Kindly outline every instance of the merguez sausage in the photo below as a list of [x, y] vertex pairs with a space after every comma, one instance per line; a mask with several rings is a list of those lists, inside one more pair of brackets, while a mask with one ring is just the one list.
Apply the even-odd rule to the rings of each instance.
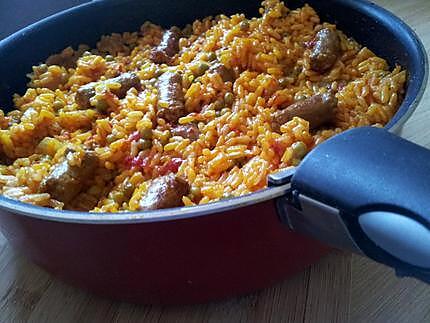
[[311, 52], [310, 59], [310, 63], [311, 69], [317, 72], [322, 73], [326, 71], [332, 67], [335, 63], [341, 51], [340, 39], [336, 31], [328, 28], [324, 28], [316, 34], [316, 42]]
[[216, 63], [210, 67], [208, 71], [210, 72], [208, 73], [214, 73], [219, 74], [224, 82], [230, 82], [234, 81], [234, 73], [232, 69], [227, 68], [224, 64], [220, 63]]
[[151, 60], [155, 63], [159, 64], [166, 63], [166, 64], [170, 63], [173, 56], [179, 52], [179, 38], [181, 37], [181, 33], [180, 29], [176, 27], [173, 27], [165, 32], [164, 33], [160, 43], [151, 53]]
[[126, 95], [128, 90], [134, 87], [137, 90], [141, 90], [141, 85], [139, 77], [134, 73], [124, 73], [114, 78], [108, 80], [105, 82], [114, 83], [118, 83], [121, 85], [120, 88], [116, 89], [112, 89], [111, 92], [117, 96], [119, 98], [124, 98]]
[[[134, 73], [124, 73], [116, 77], [102, 82], [109, 83], [119, 83], [121, 86], [117, 89], [113, 89], [110, 91], [119, 98], [124, 98], [128, 90], [133, 87], [140, 91], [141, 85], [139, 77]], [[95, 88], [98, 82], [92, 82], [82, 86], [77, 90], [75, 98], [76, 103], [82, 108], [91, 108], [90, 100], [96, 93]]]
[[318, 94], [302, 101], [297, 102], [289, 106], [282, 110], [275, 112], [272, 117], [272, 131], [279, 132], [282, 125], [289, 121], [294, 117], [299, 117], [308, 121], [311, 128], [315, 129], [316, 128], [331, 121], [334, 114], [334, 110], [337, 105], [337, 99], [333, 93], [325, 93], [323, 94]]
[[182, 200], [182, 196], [189, 194], [190, 187], [188, 183], [183, 179], [171, 173], [167, 175], [157, 178], [153, 180], [148, 188], [147, 192], [140, 201], [139, 205], [140, 205], [139, 209], [143, 211], [176, 207], [183, 205]]
[[162, 118], [171, 123], [177, 123], [179, 118], [185, 115], [184, 95], [182, 88], [182, 76], [178, 73], [170, 72], [166, 72], [159, 77], [157, 86], [158, 88], [158, 108], [157, 117]]
[[185, 125], [181, 125], [177, 126], [171, 130], [172, 137], [173, 136], [178, 136], [182, 137], [186, 139], [191, 139], [189, 140], [194, 141], [198, 139], [200, 133], [198, 127], [194, 124], [187, 124]]
[[75, 97], [75, 101], [81, 109], [89, 108], [91, 107], [90, 100], [95, 94], [95, 87], [96, 83], [95, 82], [91, 82], [80, 87], [77, 91]]
[[71, 166], [69, 162], [70, 160], [72, 151], [69, 151], [66, 155], [65, 159], [55, 167], [48, 177], [41, 183], [41, 191], [49, 193], [51, 197], [62, 202], [67, 203], [71, 201], [75, 197], [84, 189], [84, 181], [93, 174], [98, 164], [98, 158], [94, 152], [86, 151], [85, 152], [81, 162], [80, 166], [75, 165]]

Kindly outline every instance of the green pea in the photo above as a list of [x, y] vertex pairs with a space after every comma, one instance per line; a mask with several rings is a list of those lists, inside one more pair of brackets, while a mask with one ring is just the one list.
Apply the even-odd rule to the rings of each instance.
[[148, 139], [140, 139], [138, 142], [138, 146], [140, 150], [144, 150], [148, 149], [152, 147], [152, 140]]
[[152, 129], [150, 128], [146, 128], [139, 131], [140, 136], [144, 139], [152, 139], [153, 133], [152, 134]]
[[198, 67], [198, 73], [199, 75], [203, 75], [209, 68], [209, 65], [205, 62], [201, 62]]
[[210, 69], [209, 68], [209, 64], [207, 62], [201, 61], [199, 63], [193, 64], [190, 68], [193, 75], [196, 78], [204, 74], [206, 70]]
[[240, 24], [239, 26], [241, 31], [246, 31], [248, 30], [250, 26], [248, 21], [247, 20], [243, 20]]
[[226, 92], [224, 96], [224, 101], [227, 106], [231, 106], [232, 105], [234, 100], [234, 96], [233, 93], [229, 92]]
[[207, 60], [209, 61], [213, 61], [217, 59], [217, 57], [215, 53], [214, 52], [210, 52], [208, 53], [207, 54]]
[[298, 159], [301, 159], [306, 155], [307, 151], [307, 147], [305, 143], [301, 141], [299, 141], [294, 143], [293, 142], [292, 148], [294, 157]]
[[105, 113], [109, 107], [109, 106], [105, 100], [104, 99], [101, 99], [97, 100], [95, 107], [97, 111], [101, 113]]
[[55, 100], [53, 104], [53, 108], [56, 110], [58, 110], [64, 107], [64, 103], [62, 101], [56, 100]]
[[222, 110], [224, 106], [223, 102], [219, 100], [215, 101], [212, 105], [214, 110], [217, 111]]
[[296, 94], [294, 98], [296, 102], [297, 101], [302, 101], [306, 99], [307, 97], [303, 94]]

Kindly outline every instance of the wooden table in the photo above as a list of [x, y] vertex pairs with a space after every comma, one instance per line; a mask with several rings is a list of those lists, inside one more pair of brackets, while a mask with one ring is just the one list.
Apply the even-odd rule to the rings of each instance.
[[[221, 322], [264, 322], [268, 321], [283, 322], [430, 322], [430, 287], [412, 279], [397, 279], [392, 271], [383, 266], [366, 259], [340, 252], [335, 252], [296, 276], [273, 287], [248, 296], [211, 304], [179, 307], [139, 306], [99, 298], [64, 284], [54, 278], [13, 251], [4, 238], [0, 235], [0, 322], [44, 321], [55, 322], [106, 322], [111, 320], [128, 322], [133, 321], [160, 322], [198, 322], [202, 321]], [[396, 13], [415, 29], [430, 51], [430, 0], [378, 0], [376, 2]], [[402, 136], [430, 148], [430, 91], [426, 91], [425, 97], [417, 110], [402, 130]]]

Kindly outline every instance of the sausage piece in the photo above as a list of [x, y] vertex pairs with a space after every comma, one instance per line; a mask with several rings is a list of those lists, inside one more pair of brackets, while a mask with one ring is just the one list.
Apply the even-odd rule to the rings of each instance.
[[79, 166], [75, 165], [71, 166], [70, 161], [73, 151], [68, 151], [65, 159], [55, 167], [48, 177], [41, 183], [41, 191], [49, 193], [54, 199], [67, 203], [71, 201], [75, 197], [85, 188], [85, 181], [92, 176], [98, 165], [98, 159], [94, 152], [85, 151], [84, 155]]
[[8, 166], [13, 164], [14, 160], [8, 157], [4, 152], [0, 150], [0, 164], [2, 165], [6, 165]]
[[171, 173], [170, 174], [157, 178], [153, 180], [148, 188], [146, 195], [142, 198], [139, 204], [139, 210], [151, 210], [169, 208], [181, 206], [183, 205], [182, 200], [182, 196], [189, 194], [190, 187], [188, 183], [183, 179]]
[[89, 108], [91, 107], [90, 100], [95, 94], [95, 87], [96, 83], [95, 82], [91, 82], [80, 87], [77, 91], [75, 97], [75, 101], [81, 109]]
[[182, 76], [178, 73], [170, 72], [166, 72], [159, 77], [157, 86], [158, 90], [158, 108], [157, 117], [162, 118], [171, 123], [177, 123], [179, 118], [185, 115], [184, 95], [182, 88]]
[[125, 97], [129, 89], [134, 88], [139, 91], [140, 89], [141, 91], [141, 85], [140, 80], [137, 74], [133, 73], [124, 73], [114, 78], [107, 80], [106, 81], [106, 82], [113, 83], [119, 83], [121, 86], [117, 89], [112, 89], [111, 92], [121, 99]]
[[198, 139], [200, 133], [198, 127], [194, 124], [187, 124], [185, 125], [181, 125], [174, 127], [176, 128], [171, 129], [171, 132], [172, 136], [178, 136], [182, 137], [186, 139], [191, 139], [189, 140], [194, 141]]
[[168, 30], [164, 33], [160, 43], [157, 47], [152, 50], [151, 55], [151, 60], [155, 63], [159, 64], [166, 63], [166, 64], [170, 63], [173, 56], [179, 52], [179, 38], [181, 37], [181, 33], [180, 29], [176, 27], [172, 27], [172, 28]]
[[[121, 86], [117, 89], [113, 89], [110, 91], [119, 98], [124, 98], [128, 90], [133, 87], [140, 91], [141, 85], [139, 77], [134, 73], [124, 73], [116, 77], [102, 82], [109, 83], [119, 83]], [[90, 100], [96, 93], [95, 88], [98, 82], [92, 82], [82, 86], [77, 90], [75, 98], [75, 102], [82, 108], [91, 108]]]
[[233, 82], [235, 78], [235, 76], [233, 70], [228, 68], [223, 64], [218, 62], [211, 66], [208, 71], [210, 73], [215, 73], [220, 75], [224, 82]]
[[335, 63], [341, 51], [340, 39], [336, 31], [328, 28], [324, 28], [316, 34], [316, 42], [311, 52], [310, 59], [310, 65], [312, 70], [322, 73], [326, 71], [332, 67]]
[[272, 117], [272, 130], [279, 133], [281, 125], [282, 125], [289, 121], [294, 117], [299, 117], [308, 121], [312, 130], [331, 121], [333, 117], [335, 109], [337, 105], [337, 99], [333, 93], [325, 93], [323, 94], [318, 94], [302, 101], [297, 102], [289, 106], [282, 110], [275, 112]]

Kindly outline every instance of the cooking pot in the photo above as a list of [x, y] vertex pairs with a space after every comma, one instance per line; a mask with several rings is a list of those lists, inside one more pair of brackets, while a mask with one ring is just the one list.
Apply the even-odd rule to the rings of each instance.
[[[25, 204], [0, 196], [0, 227], [12, 245], [48, 271], [69, 282], [103, 295], [135, 302], [172, 304], [201, 302], [250, 292], [267, 286], [301, 270], [328, 252], [331, 246], [353, 251], [395, 268], [398, 275], [410, 275], [426, 281], [430, 280], [430, 152], [393, 134], [398, 129], [417, 106], [426, 85], [428, 71], [427, 56], [421, 43], [413, 31], [399, 19], [380, 7], [363, 0], [339, 0], [313, 1], [287, 1], [290, 9], [308, 2], [315, 8], [323, 20], [338, 24], [338, 28], [388, 61], [390, 65], [399, 64], [408, 71], [407, 86], [403, 102], [395, 116], [384, 129], [366, 127], [354, 129], [336, 136], [315, 148], [297, 168], [270, 175], [268, 188], [249, 195], [200, 206], [132, 213], [98, 214], [55, 210]], [[93, 45], [102, 34], [137, 30], [146, 19], [165, 26], [183, 25], [199, 18], [220, 13], [230, 14], [242, 12], [249, 16], [258, 15], [258, 1], [192, 0], [162, 1], [132, 0], [105, 0], [88, 3], [52, 16], [28, 27], [0, 42], [0, 105], [10, 108], [12, 93], [23, 93], [31, 66], [70, 45], [75, 47], [82, 42]]]

